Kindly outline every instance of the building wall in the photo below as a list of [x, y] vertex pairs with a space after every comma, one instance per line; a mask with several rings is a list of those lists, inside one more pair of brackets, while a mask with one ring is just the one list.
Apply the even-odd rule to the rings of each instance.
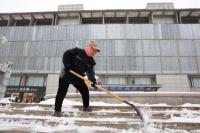
[[[14, 73], [49, 73], [58, 74], [62, 65], [62, 56], [65, 50], [75, 47], [79, 47], [83, 48], [88, 40], [95, 40], [98, 44], [102, 52], [95, 57], [97, 63], [96, 68], [97, 74], [102, 74], [107, 75], [111, 74], [126, 75], [130, 75], [139, 74], [144, 75], [149, 74], [154, 75], [158, 75], [158, 84], [163, 82], [162, 75], [167, 78], [166, 73], [171, 75], [175, 74], [182, 75], [199, 74], [200, 68], [200, 24], [97, 24], [95, 25], [77, 25], [55, 26], [46, 26], [0, 27], [0, 35], [7, 37], [9, 41], [0, 45], [0, 63], [9, 61], [14, 62]], [[53, 85], [49, 84], [53, 75], [49, 75], [49, 81], [47, 84], [48, 88], [54, 88], [57, 83]], [[188, 91], [190, 87], [181, 89], [180, 91]], [[178, 85], [174, 84], [174, 88]]]
[[101, 73], [105, 74], [112, 73], [132, 74], [137, 73], [144, 74], [148, 73], [153, 74], [178, 73], [182, 73], [195, 74], [199, 73], [200, 55], [200, 45], [199, 47], [200, 39], [200, 25], [186, 25], [166, 24], [124, 25], [117, 24], [113, 25], [80, 25], [58, 26], [19, 27], [0, 27], [0, 34], [6, 36], [10, 42], [0, 45], [0, 62], [10, 61], [15, 63], [14, 72], [20, 72], [41, 73], [48, 72], [59, 73], [61, 66], [61, 58], [64, 51], [70, 48], [77, 47], [83, 48], [88, 40], [96, 40], [102, 50], [103, 51], [96, 56], [97, 65], [96, 69], [97, 73]]

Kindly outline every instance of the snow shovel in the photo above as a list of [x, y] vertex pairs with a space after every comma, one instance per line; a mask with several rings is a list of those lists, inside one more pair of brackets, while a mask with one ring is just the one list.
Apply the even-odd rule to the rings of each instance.
[[[112, 93], [103, 87], [99, 85], [95, 85], [97, 89], [98, 89], [105, 92], [114, 98], [120, 101], [129, 105], [133, 108], [134, 108], [134, 109], [137, 113], [139, 117], [142, 121], [142, 123], [144, 119], [143, 118], [142, 114], [138, 108], [134, 105], [131, 103], [127, 101], [123, 98], [122, 98], [117, 95]], [[70, 74], [71, 73], [74, 75], [87, 82], [90, 84], [94, 83], [89, 80], [85, 78], [79, 74], [75, 72], [72, 70], [70, 70]]]

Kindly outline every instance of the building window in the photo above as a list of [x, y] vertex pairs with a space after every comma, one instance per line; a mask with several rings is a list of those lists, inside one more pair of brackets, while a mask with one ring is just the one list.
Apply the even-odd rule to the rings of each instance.
[[103, 18], [82, 18], [82, 24], [102, 24], [103, 22]]
[[15, 26], [29, 26], [30, 22], [30, 20], [17, 20], [19, 21], [15, 21]]
[[181, 19], [182, 23], [186, 24], [190, 24], [199, 23], [199, 20], [198, 19], [200, 18], [196, 17], [182, 17]]
[[123, 77], [109, 77], [108, 80], [108, 84], [127, 84], [127, 78]]
[[52, 25], [53, 21], [52, 23], [53, 20], [51, 19], [44, 19], [46, 20], [40, 19], [42, 20], [36, 20], [36, 25]]
[[142, 24], [149, 23], [149, 18], [147, 17], [129, 17], [129, 23], [132, 24]]
[[124, 17], [105, 17], [105, 24], [125, 24], [126, 22], [126, 18]]
[[26, 86], [46, 86], [46, 77], [44, 76], [29, 76], [27, 79]]
[[5, 73], [0, 72], [0, 85], [2, 84], [3, 78], [3, 74]]
[[194, 88], [200, 88], [200, 76], [196, 77], [190, 77], [191, 87]]
[[137, 77], [133, 77], [132, 84], [135, 85], [155, 85], [156, 84], [156, 80], [155, 77], [150, 77], [152, 76], [148, 77], [146, 77], [140, 76], [142, 77], [139, 76]]
[[8, 25], [8, 21], [6, 20], [1, 20], [0, 22], [0, 26], [7, 26]]
[[12, 75], [9, 81], [9, 84], [7, 85], [12, 86], [19, 86], [20, 85], [20, 81], [21, 77], [22, 76]]

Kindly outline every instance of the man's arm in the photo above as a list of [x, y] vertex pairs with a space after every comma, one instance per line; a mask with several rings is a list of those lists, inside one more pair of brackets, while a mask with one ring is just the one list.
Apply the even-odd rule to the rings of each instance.
[[87, 75], [89, 80], [93, 82], [92, 87], [95, 87], [96, 83], [95, 73], [94, 68], [93, 66], [92, 68], [87, 71], [86, 73]]
[[68, 50], [64, 53], [63, 58], [63, 63], [65, 67], [65, 68], [69, 70], [71, 67], [71, 65], [72, 61], [76, 55], [77, 54], [78, 54], [79, 49], [78, 48], [75, 48]]

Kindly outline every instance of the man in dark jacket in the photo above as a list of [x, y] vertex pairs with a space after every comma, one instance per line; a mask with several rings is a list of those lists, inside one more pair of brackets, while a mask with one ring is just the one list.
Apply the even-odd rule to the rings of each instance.
[[95, 42], [93, 41], [89, 41], [85, 49], [76, 48], [70, 49], [65, 52], [63, 56], [63, 60], [64, 68], [61, 75], [59, 79], [59, 85], [56, 97], [55, 104], [55, 109], [54, 116], [56, 116], [58, 117], [62, 115], [61, 112], [62, 105], [64, 98], [66, 95], [68, 90], [69, 84], [71, 84], [80, 92], [82, 96], [83, 106], [83, 111], [87, 112], [91, 112], [92, 111], [90, 107], [89, 106], [89, 91], [87, 86], [84, 81], [75, 76], [68, 71], [71, 70], [72, 70], [78, 73], [83, 76], [85, 72], [90, 80], [94, 83], [92, 85], [94, 88], [96, 83], [94, 67], [95, 65], [96, 64], [94, 59], [93, 58], [97, 52], [100, 52], [100, 49], [97, 47]]

